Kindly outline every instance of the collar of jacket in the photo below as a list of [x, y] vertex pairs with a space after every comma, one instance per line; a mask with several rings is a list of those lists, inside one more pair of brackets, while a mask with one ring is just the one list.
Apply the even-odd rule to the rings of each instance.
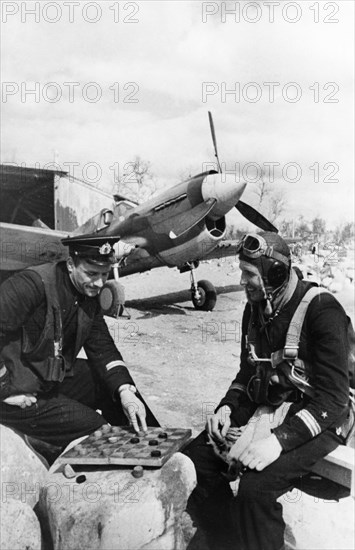
[[277, 316], [282, 308], [289, 302], [293, 295], [296, 289], [299, 280], [295, 271], [291, 268], [289, 280], [287, 284], [283, 290], [275, 299], [272, 303], [272, 308], [273, 312], [271, 316], [265, 319], [264, 312], [265, 306], [264, 302], [259, 304], [259, 317], [262, 321], [262, 325], [263, 324], [270, 322], [273, 318]]

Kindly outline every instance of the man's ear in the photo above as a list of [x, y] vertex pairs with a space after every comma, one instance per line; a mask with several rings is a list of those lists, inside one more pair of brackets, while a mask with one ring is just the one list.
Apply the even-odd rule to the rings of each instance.
[[67, 268], [69, 273], [73, 273], [72, 272], [74, 268], [74, 263], [72, 257], [69, 256], [66, 261]]

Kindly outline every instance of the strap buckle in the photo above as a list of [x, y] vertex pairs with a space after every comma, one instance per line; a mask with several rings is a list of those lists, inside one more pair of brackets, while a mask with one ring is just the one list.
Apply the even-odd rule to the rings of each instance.
[[288, 345], [283, 348], [283, 359], [286, 360], [294, 360], [298, 358], [298, 354], [299, 346], [297, 345], [291, 346], [293, 345]]

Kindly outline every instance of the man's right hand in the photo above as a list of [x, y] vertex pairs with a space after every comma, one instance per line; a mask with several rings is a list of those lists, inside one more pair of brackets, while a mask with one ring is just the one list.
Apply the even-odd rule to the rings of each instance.
[[37, 399], [35, 395], [31, 394], [23, 394], [21, 395], [17, 395], [11, 396], [3, 400], [3, 402], [8, 403], [6, 404], [17, 406], [21, 408], [25, 408], [32, 405], [37, 402]]
[[145, 407], [141, 400], [137, 398], [135, 394], [127, 388], [119, 391], [121, 403], [124, 413], [128, 419], [134, 430], [139, 433], [140, 429], [139, 422], [142, 429], [145, 433], [147, 431], [146, 416], [146, 412]]
[[224, 405], [212, 416], [208, 419], [206, 425], [206, 429], [209, 435], [213, 438], [222, 441], [231, 425], [231, 421], [230, 417], [232, 410], [228, 405]]

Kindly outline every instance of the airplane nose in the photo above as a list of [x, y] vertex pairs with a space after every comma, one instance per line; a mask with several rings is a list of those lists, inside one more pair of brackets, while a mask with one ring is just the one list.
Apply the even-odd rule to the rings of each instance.
[[217, 200], [216, 204], [208, 215], [209, 218], [216, 220], [223, 216], [232, 209], [239, 200], [244, 191], [247, 184], [244, 182], [240, 183], [236, 182], [237, 175], [219, 173], [217, 174], [211, 174], [207, 175], [202, 184], [201, 190], [203, 198], [206, 202], [207, 199], [214, 198]]

